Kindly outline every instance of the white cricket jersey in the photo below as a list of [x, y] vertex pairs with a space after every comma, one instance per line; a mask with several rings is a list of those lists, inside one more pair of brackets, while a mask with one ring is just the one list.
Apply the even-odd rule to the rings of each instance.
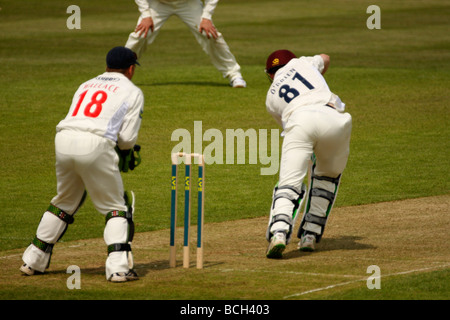
[[67, 115], [56, 127], [57, 132], [64, 130], [68, 130], [84, 132], [89, 132], [112, 140], [118, 143], [119, 148], [123, 150], [130, 149], [135, 145], [140, 127], [144, 104], [144, 97], [142, 91], [130, 81], [127, 77], [120, 73], [112, 72], [106, 72], [80, 85], [73, 98], [71, 106]]
[[267, 111], [272, 114], [280, 125], [284, 126], [292, 112], [303, 106], [312, 105], [324, 105], [333, 100], [333, 96], [336, 97], [330, 90], [326, 82], [321, 73], [324, 67], [324, 63], [323, 58], [319, 55], [311, 57], [302, 57], [293, 59], [287, 64], [276, 72], [273, 82], [267, 93], [266, 102]]

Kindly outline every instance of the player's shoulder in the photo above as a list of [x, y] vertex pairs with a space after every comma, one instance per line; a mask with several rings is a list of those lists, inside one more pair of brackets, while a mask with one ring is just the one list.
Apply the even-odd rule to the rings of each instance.
[[134, 82], [124, 75], [120, 73], [109, 73], [107, 72], [97, 77], [102, 78], [104, 78], [106, 81], [115, 82], [119, 85], [127, 88], [128, 91], [135, 91], [139, 93], [140, 92], [141, 93], [142, 91]]
[[316, 55], [312, 56], [303, 56], [298, 59], [299, 62], [302, 63], [311, 65], [317, 68], [324, 64], [324, 61], [321, 55]]
[[129, 96], [143, 96], [143, 93], [141, 89], [127, 77], [124, 74], [116, 72], [105, 72], [96, 76], [86, 81], [80, 85], [79, 89], [107, 89], [115, 93], [124, 94], [126, 93]]
[[127, 82], [127, 89], [130, 94], [130, 95], [134, 95], [135, 97], [139, 99], [143, 99], [144, 97], [144, 95], [142, 89], [132, 81], [130, 79], [126, 78]]

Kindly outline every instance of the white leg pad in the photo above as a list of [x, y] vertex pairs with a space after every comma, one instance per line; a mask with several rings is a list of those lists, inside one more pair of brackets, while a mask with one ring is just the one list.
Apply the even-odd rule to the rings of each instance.
[[33, 269], [40, 272], [44, 272], [48, 265], [50, 258], [51, 254], [43, 251], [38, 248], [32, 244], [30, 244], [27, 248], [23, 254], [22, 259], [25, 263]]
[[[47, 243], [51, 244], [55, 244], [61, 236], [61, 235], [65, 230], [67, 226], [66, 222], [63, 221], [50, 212], [45, 212], [37, 228], [36, 237], [40, 240]], [[24, 262], [30, 267], [40, 272], [44, 272], [48, 265], [51, 256], [51, 252], [45, 252], [38, 248], [34, 245], [30, 244], [23, 254], [22, 258]]]
[[41, 240], [45, 242], [54, 244], [57, 242], [61, 235], [66, 229], [67, 223], [62, 220], [53, 214], [47, 211], [44, 214], [41, 220], [37, 229], [36, 236]]
[[[339, 182], [335, 183], [330, 181], [317, 179], [313, 178], [312, 181], [313, 188], [317, 190], [323, 190], [329, 194], [327, 195], [320, 191], [321, 195], [315, 194], [311, 189], [309, 196], [309, 202], [306, 207], [307, 209], [309, 206], [309, 213], [317, 217], [325, 219], [324, 221], [326, 221], [333, 205], [336, 197], [339, 185]], [[313, 222], [302, 221], [303, 223], [301, 229], [312, 232], [318, 235], [322, 235], [324, 228], [325, 227]], [[299, 238], [301, 232], [299, 229]], [[305, 212], [303, 219], [305, 219]]]
[[[118, 217], [109, 219], [105, 227], [104, 232], [104, 240], [107, 246], [108, 245], [119, 243], [127, 243], [128, 233], [128, 221], [124, 218]], [[106, 261], [106, 278], [108, 279], [113, 273], [122, 272], [128, 272], [129, 268], [129, 264], [127, 251], [116, 251], [110, 253]]]
[[[289, 243], [292, 229], [294, 226], [298, 217], [298, 212], [302, 205], [304, 198], [300, 198], [299, 194], [290, 189], [283, 188], [278, 190], [274, 192], [272, 205], [270, 213], [268, 228], [266, 233], [266, 237], [269, 242], [271, 235], [278, 231], [282, 231], [286, 232], [287, 236], [287, 243]], [[305, 192], [304, 187], [302, 184], [302, 191]], [[297, 209], [296, 206], [293, 202], [297, 202]]]
[[[294, 210], [294, 205], [290, 199], [284, 198], [279, 198], [275, 203], [275, 208], [272, 209], [270, 220], [271, 222], [273, 217], [278, 215], [283, 214], [287, 216], [292, 220], [292, 214]], [[284, 231], [287, 233], [291, 227], [291, 225], [284, 221], [278, 221], [273, 223], [269, 230], [272, 235], [275, 231]], [[297, 195], [295, 193], [289, 190], [281, 190], [285, 193], [292, 194], [292, 197], [295, 197]]]

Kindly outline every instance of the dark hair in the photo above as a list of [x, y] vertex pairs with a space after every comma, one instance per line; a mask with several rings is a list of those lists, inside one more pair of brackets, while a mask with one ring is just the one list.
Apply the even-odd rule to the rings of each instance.
[[116, 72], [124, 74], [127, 72], [128, 68], [124, 69], [117, 69], [106, 67], [106, 71], [109, 72]]

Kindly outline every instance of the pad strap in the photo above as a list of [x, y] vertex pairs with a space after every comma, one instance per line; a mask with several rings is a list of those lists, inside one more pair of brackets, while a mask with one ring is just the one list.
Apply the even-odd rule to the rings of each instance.
[[[293, 203], [294, 207], [294, 211], [298, 209], [300, 202], [303, 197], [305, 192], [304, 190], [298, 191], [295, 187], [291, 186], [284, 186], [278, 187], [278, 185], [275, 189], [275, 194], [272, 205], [272, 210], [275, 206], [276, 199], [277, 200], [281, 198], [285, 198], [289, 200]], [[277, 190], [287, 189], [292, 191], [299, 196], [295, 198], [291, 195], [285, 192], [276, 194]]]
[[107, 247], [108, 254], [112, 253], [110, 252], [123, 251], [131, 251], [131, 245], [127, 243], [115, 243], [117, 244], [112, 244]]
[[305, 214], [304, 221], [306, 222], [310, 222], [319, 225], [323, 227], [326, 225], [327, 219], [326, 217], [320, 217], [309, 212]]
[[62, 210], [51, 204], [50, 205], [47, 210], [49, 212], [53, 214], [68, 224], [72, 224], [74, 221], [74, 220], [73, 216], [67, 213]]
[[312, 188], [311, 192], [311, 196], [320, 197], [328, 200], [332, 203], [334, 202], [335, 194], [329, 191], [323, 189], [317, 188]]
[[46, 253], [51, 253], [53, 248], [54, 244], [52, 244], [45, 242], [41, 240], [36, 237], [32, 240], [32, 244], [36, 246], [39, 249]]
[[281, 221], [286, 223], [290, 225], [292, 225], [292, 218], [289, 216], [285, 214], [278, 214], [274, 216], [273, 216], [272, 220], [271, 225], [276, 224], [274, 223], [279, 222]]
[[313, 173], [312, 176], [313, 179], [322, 180], [330, 182], [335, 184], [339, 184], [341, 175], [337, 176], [339, 177], [333, 178], [325, 176], [319, 176]]
[[[270, 239], [272, 234], [270, 231], [273, 225], [278, 222], [282, 222], [286, 223], [289, 227], [289, 228], [286, 234], [286, 237], [289, 238], [292, 232], [293, 224], [293, 218], [286, 214], [278, 214], [273, 216], [268, 227], [267, 232], [268, 232], [266, 236], [268, 237], [268, 241]], [[275, 230], [274, 233], [276, 232]]]
[[105, 224], [107, 223], [109, 219], [117, 217], [122, 217], [128, 219], [132, 217], [130, 216], [129, 218], [127, 211], [123, 211], [116, 210], [108, 212], [105, 218]]

